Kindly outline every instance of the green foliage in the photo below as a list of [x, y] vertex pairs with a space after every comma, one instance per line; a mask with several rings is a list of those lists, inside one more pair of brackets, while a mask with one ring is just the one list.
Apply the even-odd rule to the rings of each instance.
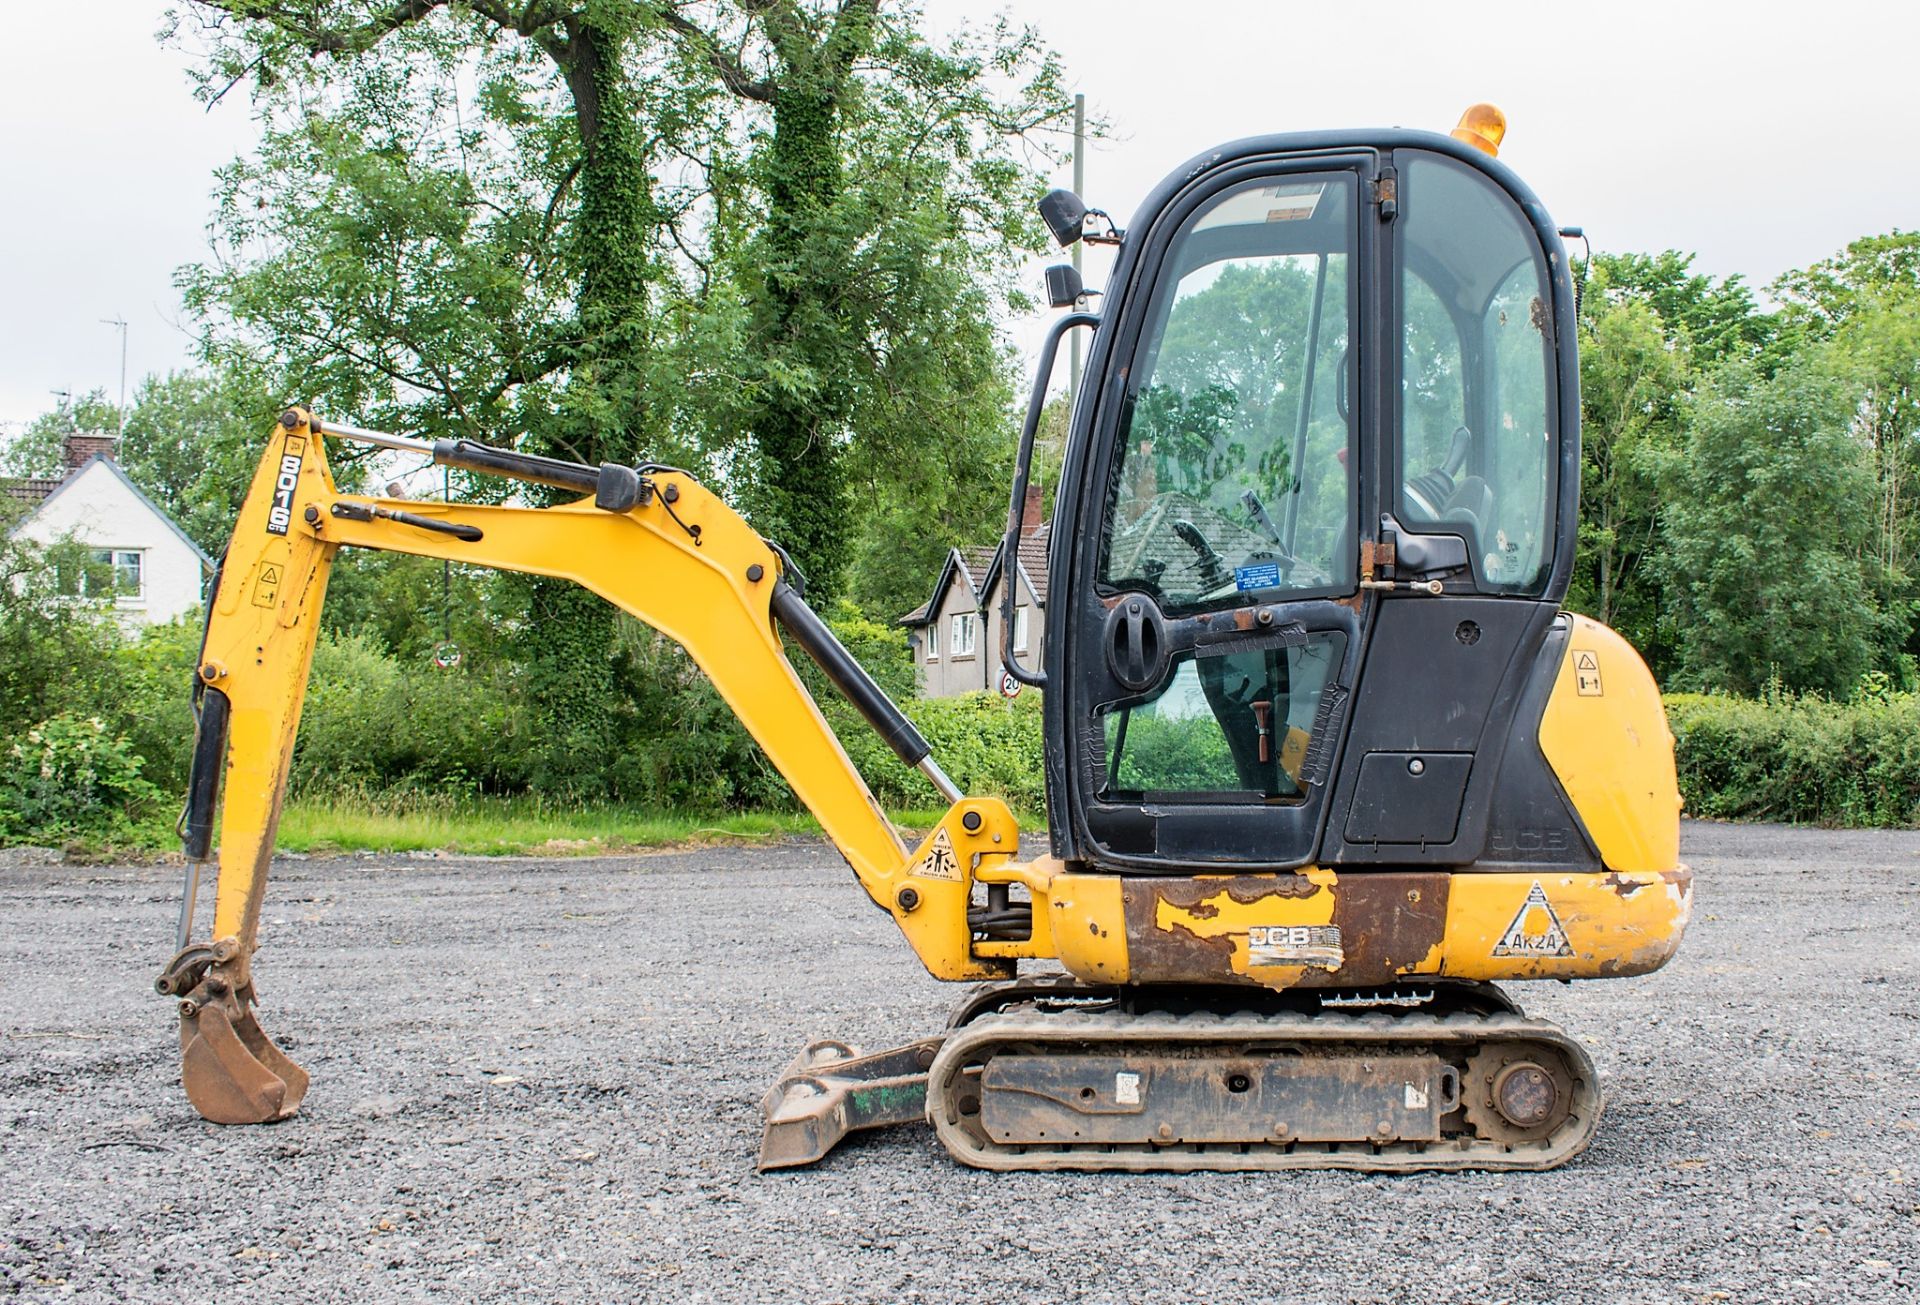
[[910, 699], [917, 694], [918, 676], [905, 630], [895, 622], [870, 620], [851, 600], [841, 599], [828, 618], [828, 623], [839, 640], [888, 695], [898, 701]]
[[[911, 700], [902, 707], [926, 738], [939, 765], [966, 793], [1001, 797], [1018, 812], [1044, 810], [1044, 742], [1040, 696], [1030, 692], [1010, 701], [996, 694], [976, 693], [944, 698]], [[919, 771], [907, 769], [875, 734], [849, 712], [832, 712], [837, 732], [849, 754], [881, 802], [892, 807], [941, 807], [945, 805]]]
[[85, 550], [71, 543], [45, 548], [12, 533], [19, 506], [0, 498], [0, 741], [13, 737], [68, 704], [85, 713], [114, 696], [110, 658], [119, 641], [117, 628], [100, 618], [100, 606], [61, 594], [61, 572], [84, 564]]
[[1729, 360], [1754, 362], [1762, 374], [1770, 375], [1790, 344], [1781, 338], [1781, 323], [1775, 316], [1760, 311], [1749, 288], [1738, 275], [1716, 282], [1709, 276], [1691, 271], [1694, 255], [1668, 250], [1655, 254], [1602, 254], [1593, 258], [1585, 293], [1616, 303], [1642, 303], [1657, 316], [1670, 343], [1685, 353], [1694, 368], [1707, 369]]
[[1698, 695], [1670, 695], [1665, 701], [1674, 733], [1681, 788], [1690, 814], [1715, 818], [1773, 820], [1848, 826], [1911, 827], [1920, 821], [1920, 696], [1881, 694], [1842, 704], [1817, 697], [1773, 696], [1760, 700]]
[[1213, 714], [1168, 718], [1149, 712], [1135, 712], [1127, 722], [1126, 746], [1113, 784], [1120, 789], [1186, 792], [1216, 791], [1240, 787], [1238, 772], [1225, 734]]
[[1871, 525], [1856, 508], [1873, 494], [1871, 468], [1848, 432], [1847, 394], [1833, 377], [1798, 359], [1769, 381], [1744, 362], [1727, 366], [1695, 404], [1675, 497], [1668, 507], [1669, 581], [1685, 634], [1678, 678], [1686, 687], [1711, 687], [1751, 696], [1772, 682], [1799, 691], [1846, 695], [1872, 665], [1886, 625], [1873, 597], [1873, 576], [1866, 562]]
[[73, 434], [113, 434], [118, 427], [119, 407], [107, 400], [104, 390], [97, 389], [77, 398], [62, 393], [55, 408], [33, 419], [0, 450], [0, 474], [23, 477], [57, 477], [63, 474], [65, 439]]
[[293, 767], [295, 793], [310, 794], [343, 790], [420, 789], [466, 793], [522, 791], [545, 749], [533, 733], [516, 675], [507, 668], [474, 667], [470, 662], [449, 670], [398, 661], [363, 634], [322, 638], [317, 649]]
[[136, 390], [118, 455], [123, 471], [213, 558], [222, 552], [259, 457], [264, 434], [281, 410], [273, 388], [256, 369], [231, 363], [221, 368], [148, 377]]
[[[905, 607], [946, 544], [975, 540], [997, 515], [1011, 359], [993, 325], [1018, 257], [1042, 242], [1031, 208], [1040, 184], [1024, 145], [1067, 110], [1057, 66], [1032, 33], [999, 28], [934, 49], [916, 12], [865, 0], [830, 6], [802, 0], [673, 8], [585, 1], [524, 7], [207, 0], [230, 19], [210, 26], [203, 95], [250, 80], [264, 134], [259, 150], [221, 175], [214, 258], [180, 275], [209, 359], [259, 369], [276, 392], [385, 428], [508, 442], [585, 461], [646, 457], [686, 465], [729, 492], [762, 531], [786, 544], [813, 580], [816, 600], [852, 590], [889, 617]], [[623, 755], [682, 755], [603, 610], [549, 581], [491, 587], [486, 601], [511, 636], [545, 748], [533, 778], [543, 791], [581, 798], [619, 793], [637, 781]], [[341, 574], [348, 612], [330, 627], [375, 630], [395, 650], [421, 639], [394, 595], [420, 591], [420, 572], [397, 567]], [[731, 801], [764, 787], [744, 771], [698, 763], [640, 766], [643, 788]]]
[[1659, 676], [1671, 670], [1674, 636], [1670, 617], [1663, 619], [1662, 595], [1655, 570], [1662, 541], [1660, 530], [1663, 481], [1672, 482], [1685, 434], [1683, 399], [1693, 382], [1684, 353], [1668, 344], [1658, 312], [1642, 298], [1586, 297], [1581, 341], [1582, 467], [1579, 549], [1567, 605], [1616, 629], [1639, 649]]
[[142, 761], [142, 775], [170, 795], [185, 793], [195, 727], [191, 692], [202, 630], [201, 615], [196, 609], [171, 623], [146, 627], [136, 638], [121, 640], [112, 653], [105, 676], [110, 691], [91, 707], [109, 721], [112, 729]]
[[46, 841], [82, 836], [112, 840], [126, 838], [161, 802], [161, 792], [142, 775], [142, 761], [124, 737], [112, 733], [102, 719], [62, 712], [36, 725], [11, 742], [0, 755], [0, 842], [9, 842], [27, 834]]
[[630, 621], [620, 622], [621, 660], [619, 666], [621, 699], [632, 703], [632, 717], [623, 732], [614, 787], [622, 799], [662, 809], [722, 810], [761, 807], [790, 810], [794, 803], [783, 781], [691, 657], [675, 643]]

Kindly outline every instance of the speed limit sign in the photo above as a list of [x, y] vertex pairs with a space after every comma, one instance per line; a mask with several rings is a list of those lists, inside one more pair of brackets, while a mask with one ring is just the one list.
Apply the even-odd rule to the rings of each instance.
[[999, 687], [1001, 693], [1005, 698], [1010, 699], [1017, 697], [1021, 690], [1021, 683], [1008, 671], [1003, 669]]

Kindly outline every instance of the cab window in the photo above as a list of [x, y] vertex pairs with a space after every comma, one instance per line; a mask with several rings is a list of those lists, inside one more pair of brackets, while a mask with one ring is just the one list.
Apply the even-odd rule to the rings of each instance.
[[1344, 654], [1346, 635], [1337, 631], [1311, 633], [1289, 647], [1197, 657], [1182, 653], [1166, 683], [1148, 699], [1108, 710], [1103, 717], [1106, 765], [1100, 796], [1105, 801], [1164, 799], [1303, 801], [1307, 791], [1302, 775], [1328, 680]]
[[1399, 519], [1411, 531], [1463, 536], [1481, 589], [1535, 594], [1544, 588], [1552, 563], [1556, 452], [1553, 381], [1554, 353], [1551, 296], [1546, 264], [1537, 240], [1515, 204], [1489, 178], [1441, 156], [1402, 156], [1401, 285], [1402, 314]]
[[1293, 174], [1232, 188], [1208, 202], [1184, 223], [1171, 247], [1131, 367], [1102, 537], [1101, 582], [1113, 589], [1144, 589], [1168, 612], [1353, 589], [1352, 499], [1347, 464], [1355, 178], [1342, 174]]

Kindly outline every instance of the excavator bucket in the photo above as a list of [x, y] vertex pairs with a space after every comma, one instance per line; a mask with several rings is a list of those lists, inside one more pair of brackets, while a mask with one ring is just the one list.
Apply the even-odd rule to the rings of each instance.
[[269, 1122], [293, 1116], [307, 1091], [309, 1076], [267, 1037], [244, 1003], [217, 1000], [190, 1010], [194, 1003], [183, 1001], [180, 1027], [183, 1084], [190, 1101], [202, 1117], [219, 1124], [248, 1124]]
[[[210, 943], [189, 944], [200, 862], [189, 859], [179, 926], [180, 949], [153, 983], [160, 995], [178, 998], [183, 1085], [192, 1105], [208, 1121], [227, 1125], [271, 1122], [294, 1115], [308, 1088], [309, 1075], [270, 1040], [253, 1016], [254, 993], [247, 950], [231, 935]], [[205, 845], [188, 847], [204, 857]], [[196, 756], [195, 775], [203, 770]]]

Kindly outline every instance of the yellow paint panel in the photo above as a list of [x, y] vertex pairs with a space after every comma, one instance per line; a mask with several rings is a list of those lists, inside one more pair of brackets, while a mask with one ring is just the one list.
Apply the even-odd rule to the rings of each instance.
[[1049, 877], [1045, 891], [1052, 923], [1052, 935], [1058, 958], [1068, 971], [1091, 982], [1124, 983], [1131, 977], [1121, 877], [1114, 875], [1058, 874]]
[[1680, 802], [1671, 734], [1655, 681], [1636, 651], [1621, 637], [1603, 625], [1576, 614], [1564, 658], [1539, 729], [1540, 746], [1609, 870], [1625, 872], [1668, 870], [1678, 866]]
[[[1690, 919], [1692, 874], [1684, 868], [1659, 872], [1596, 874], [1457, 874], [1452, 877], [1444, 939], [1435, 969], [1419, 971], [1475, 980], [1619, 977], [1648, 973], [1664, 964], [1676, 949]], [[1516, 929], [1522, 936], [1518, 946], [1503, 946]]]

